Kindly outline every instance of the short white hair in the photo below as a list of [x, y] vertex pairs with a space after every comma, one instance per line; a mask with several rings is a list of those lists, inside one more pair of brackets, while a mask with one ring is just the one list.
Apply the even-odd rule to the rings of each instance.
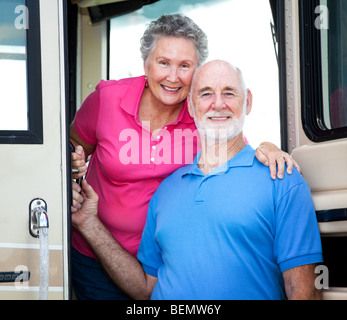
[[[244, 105], [246, 104], [247, 100], [247, 89], [242, 70], [236, 66], [225, 60], [217, 59], [216, 60], [208, 61], [211, 62], [216, 61], [223, 62], [227, 64], [233, 69], [238, 72], [240, 82], [242, 91], [243, 91], [244, 97]], [[195, 79], [198, 72], [203, 66], [204, 65], [197, 67], [193, 75], [191, 84], [190, 93], [190, 102], [193, 108], [193, 113], [195, 113], [193, 102], [193, 98], [194, 84]]]

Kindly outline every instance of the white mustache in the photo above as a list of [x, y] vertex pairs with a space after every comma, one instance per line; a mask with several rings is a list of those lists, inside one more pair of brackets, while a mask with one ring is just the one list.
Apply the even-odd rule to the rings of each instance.
[[219, 117], [234, 117], [234, 113], [230, 111], [217, 112], [211, 111], [205, 114], [203, 118], [204, 118], [204, 120], [208, 118]]

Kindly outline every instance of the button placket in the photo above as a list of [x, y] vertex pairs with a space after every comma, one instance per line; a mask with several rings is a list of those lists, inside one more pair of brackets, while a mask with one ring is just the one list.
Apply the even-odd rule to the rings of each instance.
[[155, 135], [157, 136], [152, 136], [151, 145], [151, 159], [150, 159], [152, 163], [156, 163], [155, 162], [157, 155], [157, 146], [161, 141], [162, 137], [161, 132], [168, 129], [167, 126], [165, 126]]
[[208, 177], [204, 176], [200, 178], [202, 179], [201, 180], [197, 191], [195, 202], [196, 202], [196, 205], [200, 205], [205, 203], [204, 196], [204, 189], [205, 184], [208, 179]]
[[153, 164], [155, 162], [156, 154], [156, 145], [152, 145], [151, 155], [151, 159], [150, 159]]
[[160, 135], [158, 135], [160, 134], [156, 135], [154, 140], [151, 141], [151, 159], [150, 159], [152, 163], [154, 163], [156, 158], [157, 152], [157, 146], [160, 142]]

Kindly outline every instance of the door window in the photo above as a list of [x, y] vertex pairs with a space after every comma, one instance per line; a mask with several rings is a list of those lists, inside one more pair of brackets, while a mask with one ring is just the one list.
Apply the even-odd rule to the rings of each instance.
[[0, 93], [0, 143], [42, 143], [42, 114], [41, 91], [41, 83], [39, 21], [39, 1], [30, 0], [0, 0]]
[[302, 1], [300, 10], [301, 22], [301, 46], [302, 84], [303, 127], [307, 135], [311, 140], [316, 142], [347, 137], [347, 2], [344, 0], [313, 0], [311, 1]]
[[322, 56], [322, 66], [323, 70], [322, 77], [324, 79], [323, 83], [325, 90], [323, 90], [325, 104], [323, 104], [324, 112], [324, 124], [327, 129], [334, 129], [347, 127], [347, 2], [339, 0], [326, 1], [327, 7], [322, 10], [327, 10], [327, 14], [336, 18], [328, 20], [326, 28], [322, 28], [321, 35], [322, 42], [321, 46], [324, 53]]

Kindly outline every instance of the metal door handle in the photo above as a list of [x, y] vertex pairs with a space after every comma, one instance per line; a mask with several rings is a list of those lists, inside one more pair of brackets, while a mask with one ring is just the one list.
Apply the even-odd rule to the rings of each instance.
[[40, 237], [39, 236], [39, 230], [43, 228], [48, 228], [49, 224], [47, 212], [47, 206], [46, 202], [42, 199], [37, 198], [37, 199], [32, 200], [29, 206], [29, 231], [32, 236], [36, 238]]

